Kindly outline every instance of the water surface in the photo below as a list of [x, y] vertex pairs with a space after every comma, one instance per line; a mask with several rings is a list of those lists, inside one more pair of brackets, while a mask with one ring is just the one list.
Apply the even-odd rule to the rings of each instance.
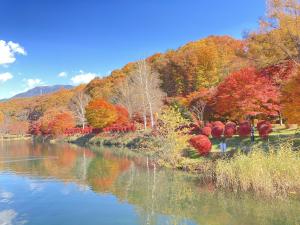
[[214, 190], [214, 186], [209, 184], [203, 185], [197, 177], [174, 171], [154, 169], [152, 165], [145, 158], [132, 155], [127, 151], [97, 148], [97, 153], [89, 149], [68, 145], [34, 144], [29, 141], [15, 141], [11, 142], [0, 142], [0, 225], [21, 224], [44, 225], [67, 225], [98, 224], [108, 225], [163, 224], [238, 225], [263, 225], [300, 224], [300, 202], [296, 200], [282, 201], [271, 201], [255, 198], [250, 195], [239, 196]]

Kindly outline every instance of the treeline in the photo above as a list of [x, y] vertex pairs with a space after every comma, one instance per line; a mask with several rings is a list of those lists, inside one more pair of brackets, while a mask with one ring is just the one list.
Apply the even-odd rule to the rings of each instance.
[[299, 9], [300, 5], [297, 1], [277, 0], [269, 0], [267, 16], [261, 20], [259, 29], [255, 32], [248, 33], [243, 40], [237, 40], [228, 36], [213, 36], [197, 41], [189, 43], [176, 50], [171, 50], [161, 54], [156, 54], [140, 61], [130, 63], [120, 69], [113, 71], [109, 76], [102, 78], [96, 78], [85, 86], [80, 86], [72, 90], [62, 90], [56, 93], [32, 98], [10, 100], [6, 102], [0, 103], [0, 132], [22, 132], [31, 126], [47, 124], [43, 132], [47, 133], [52, 125], [67, 118], [74, 118], [68, 123], [57, 123], [84, 127], [88, 124], [100, 129], [117, 124], [122, 125], [135, 121], [145, 128], [159, 125], [159, 116], [167, 106], [171, 106], [179, 111], [184, 118], [191, 122], [220, 120], [225, 121], [238, 121], [251, 118], [266, 119], [282, 123], [295, 123], [300, 124], [300, 94], [299, 90], [300, 76], [298, 67], [300, 62], [300, 32]]

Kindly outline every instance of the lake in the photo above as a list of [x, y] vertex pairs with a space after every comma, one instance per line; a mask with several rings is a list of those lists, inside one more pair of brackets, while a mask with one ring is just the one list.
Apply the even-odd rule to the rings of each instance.
[[155, 168], [146, 158], [136, 155], [128, 151], [117, 149], [100, 149], [100, 147], [83, 148], [66, 144], [35, 144], [30, 141], [14, 141], [10, 142], [0, 142], [0, 225], [22, 224], [39, 225], [81, 225], [98, 224], [108, 225], [163, 224], [190, 225], [194, 224], [205, 225], [286, 225], [300, 224], [300, 200], [281, 201], [260, 199], [249, 194], [239, 195], [228, 192], [216, 191], [212, 184], [205, 184], [196, 176], [192, 176], [185, 173]]

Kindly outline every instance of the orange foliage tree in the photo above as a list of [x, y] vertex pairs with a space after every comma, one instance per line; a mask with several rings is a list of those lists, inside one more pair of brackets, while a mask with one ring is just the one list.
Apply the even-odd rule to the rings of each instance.
[[50, 110], [45, 112], [43, 117], [41, 118], [36, 122], [32, 123], [30, 131], [33, 134], [51, 135], [56, 136], [62, 135], [65, 131], [65, 130], [69, 128], [73, 128], [75, 125], [75, 120], [72, 113], [68, 111], [62, 110]]
[[267, 116], [278, 116], [280, 111], [279, 100], [279, 92], [277, 87], [267, 78], [259, 73], [253, 68], [246, 68], [236, 72], [235, 72], [230, 75], [218, 86], [215, 97], [214, 109], [220, 116], [235, 120], [241, 119], [248, 115], [256, 115], [261, 114]]
[[73, 128], [75, 125], [75, 120], [72, 114], [73, 113], [67, 112], [60, 112], [62, 113], [58, 113], [51, 122], [51, 134], [55, 136], [58, 136], [64, 134], [65, 130], [69, 128]]
[[283, 88], [282, 93], [281, 99], [282, 101], [283, 114], [287, 119], [289, 123], [291, 123], [300, 124], [300, 88], [299, 90], [300, 84], [300, 71], [298, 71], [286, 84]]
[[89, 102], [89, 103], [86, 107], [86, 117], [89, 124], [94, 127], [97, 128], [101, 129], [114, 123], [118, 118], [118, 114], [116, 109], [115, 106], [109, 103], [102, 99], [98, 98]]
[[120, 105], [115, 105], [115, 107], [117, 114], [117, 118], [115, 122], [117, 124], [121, 124], [119, 125], [126, 124], [129, 122], [129, 114], [126, 108]]
[[0, 125], [4, 122], [4, 118], [5, 118], [4, 114], [1, 110], [0, 113]]

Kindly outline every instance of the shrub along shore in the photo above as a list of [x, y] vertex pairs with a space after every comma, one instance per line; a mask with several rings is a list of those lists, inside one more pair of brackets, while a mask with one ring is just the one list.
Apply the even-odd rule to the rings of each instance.
[[117, 148], [123, 148], [149, 156], [158, 166], [187, 171], [187, 172], [199, 174], [206, 181], [214, 182], [217, 188], [238, 192], [243, 192], [248, 191], [260, 196], [272, 198], [300, 197], [300, 153], [297, 149], [299, 134], [295, 132], [281, 138], [278, 134], [274, 134], [267, 140], [263, 140], [256, 137], [257, 140], [256, 144], [249, 143], [248, 139], [241, 139], [238, 137], [233, 137], [232, 144], [234, 147], [229, 145], [229, 151], [222, 153], [218, 150], [219, 140], [213, 140], [213, 151], [204, 157], [199, 155], [193, 148], [188, 146], [180, 150], [181, 154], [174, 154], [165, 150], [171, 146], [165, 138], [163, 140], [149, 131], [138, 131], [129, 133], [117, 133], [113, 134], [103, 133], [97, 135], [71, 136], [63, 140], [73, 144], [86, 145], [107, 146]]

